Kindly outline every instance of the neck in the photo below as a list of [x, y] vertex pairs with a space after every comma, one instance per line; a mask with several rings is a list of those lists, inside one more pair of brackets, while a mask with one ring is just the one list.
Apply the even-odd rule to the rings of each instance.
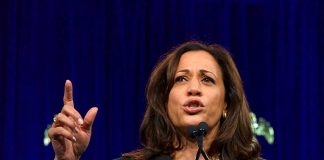
[[[183, 147], [182, 149], [175, 152], [174, 155], [174, 160], [184, 160], [193, 159], [196, 157], [197, 149], [198, 151], [198, 146], [197, 142], [193, 140], [188, 137], [184, 137], [182, 140]], [[211, 145], [216, 136], [217, 131], [216, 128], [212, 130], [204, 137], [203, 146], [203, 147], [206, 153], [207, 153], [210, 148]], [[204, 159], [201, 153], [199, 160], [204, 160]], [[209, 157], [212, 159], [216, 159], [219, 157]]]

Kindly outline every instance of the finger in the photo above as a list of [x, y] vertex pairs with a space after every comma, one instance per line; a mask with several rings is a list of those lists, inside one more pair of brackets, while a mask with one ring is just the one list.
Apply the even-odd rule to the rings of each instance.
[[53, 127], [49, 129], [48, 132], [48, 137], [52, 140], [57, 140], [58, 137], [63, 136], [65, 138], [69, 139], [71, 141], [76, 142], [76, 139], [74, 135], [69, 131], [66, 128], [62, 127], [57, 127], [53, 128]]
[[97, 114], [98, 108], [96, 107], [92, 107], [87, 113], [84, 119], [84, 124], [83, 122], [82, 129], [83, 129], [87, 131], [91, 131], [93, 123]]
[[63, 126], [65, 128], [67, 127], [70, 128], [68, 129], [77, 133], [79, 132], [79, 127], [74, 120], [68, 117], [62, 113], [59, 113], [56, 117], [56, 122], [54, 122], [60, 125], [58, 126]]
[[77, 123], [78, 124], [80, 125], [83, 124], [83, 120], [81, 115], [80, 114], [74, 107], [70, 107], [70, 105], [64, 105], [61, 111], [63, 113], [67, 116], [70, 117], [72, 117]]
[[73, 100], [73, 89], [72, 82], [70, 80], [66, 80], [65, 85], [64, 95], [63, 102], [64, 100], [64, 105], [69, 105], [73, 107], [74, 107]]

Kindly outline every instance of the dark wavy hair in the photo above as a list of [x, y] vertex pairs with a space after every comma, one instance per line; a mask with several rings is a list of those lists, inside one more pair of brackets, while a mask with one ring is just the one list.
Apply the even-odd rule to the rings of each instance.
[[220, 127], [216, 136], [208, 152], [209, 156], [212, 157], [219, 155], [222, 160], [227, 160], [238, 159], [242, 160], [255, 159], [260, 159], [260, 144], [254, 139], [251, 127], [249, 108], [244, 92], [241, 78], [234, 62], [229, 52], [221, 46], [216, 44], [209, 45], [196, 41], [191, 41], [180, 45], [166, 54], [157, 65], [151, 75], [146, 90], [147, 106], [140, 130], [140, 139], [144, 148], [123, 154], [124, 157], [128, 157], [134, 160], [147, 160], [159, 155], [172, 155], [176, 150], [180, 150], [183, 146], [181, 139], [182, 136], [179, 130], [174, 126], [169, 117], [167, 111], [167, 106], [169, 93], [174, 84], [174, 78], [181, 56], [188, 51], [197, 51], [202, 50], [207, 52], [214, 57], [221, 68], [225, 89], [225, 99], [227, 106], [227, 118], [222, 117]]

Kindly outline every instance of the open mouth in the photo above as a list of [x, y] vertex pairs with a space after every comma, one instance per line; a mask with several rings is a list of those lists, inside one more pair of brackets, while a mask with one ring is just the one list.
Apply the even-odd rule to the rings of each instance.
[[186, 102], [183, 107], [185, 112], [191, 115], [196, 114], [202, 111], [204, 106], [199, 100], [189, 100], [191, 101]]

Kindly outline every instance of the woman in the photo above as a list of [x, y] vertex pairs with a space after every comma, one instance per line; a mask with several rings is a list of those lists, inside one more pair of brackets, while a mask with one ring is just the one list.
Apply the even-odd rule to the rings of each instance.
[[[177, 160], [183, 160], [194, 159], [198, 148], [197, 143], [190, 136], [187, 132], [189, 126], [195, 126], [202, 122], [208, 123], [208, 132], [204, 139], [204, 143], [203, 147], [210, 159], [219, 159], [226, 160], [239, 159], [243, 160], [252, 159], [260, 159], [260, 145], [254, 140], [250, 124], [249, 108], [245, 97], [240, 76], [234, 63], [229, 53], [222, 47], [218, 45], [208, 45], [198, 42], [187, 42], [168, 53], [156, 67], [151, 76], [147, 88], [147, 109], [140, 129], [141, 141], [144, 148], [123, 155], [122, 159], [143, 160], [154, 159], [162, 156]], [[78, 159], [88, 145], [91, 133], [91, 125], [98, 109], [94, 108], [90, 109], [85, 118], [82, 126], [75, 125], [81, 116], [73, 108], [72, 94], [68, 94], [72, 91], [71, 83], [67, 81], [66, 86], [65, 99], [70, 101], [63, 108], [61, 113], [56, 116], [53, 126], [49, 131], [49, 136], [53, 141], [53, 146], [57, 160], [66, 157], [70, 159]], [[77, 132], [76, 138], [72, 132]], [[59, 127], [63, 127], [59, 133]], [[202, 155], [199, 159], [203, 159]]]

